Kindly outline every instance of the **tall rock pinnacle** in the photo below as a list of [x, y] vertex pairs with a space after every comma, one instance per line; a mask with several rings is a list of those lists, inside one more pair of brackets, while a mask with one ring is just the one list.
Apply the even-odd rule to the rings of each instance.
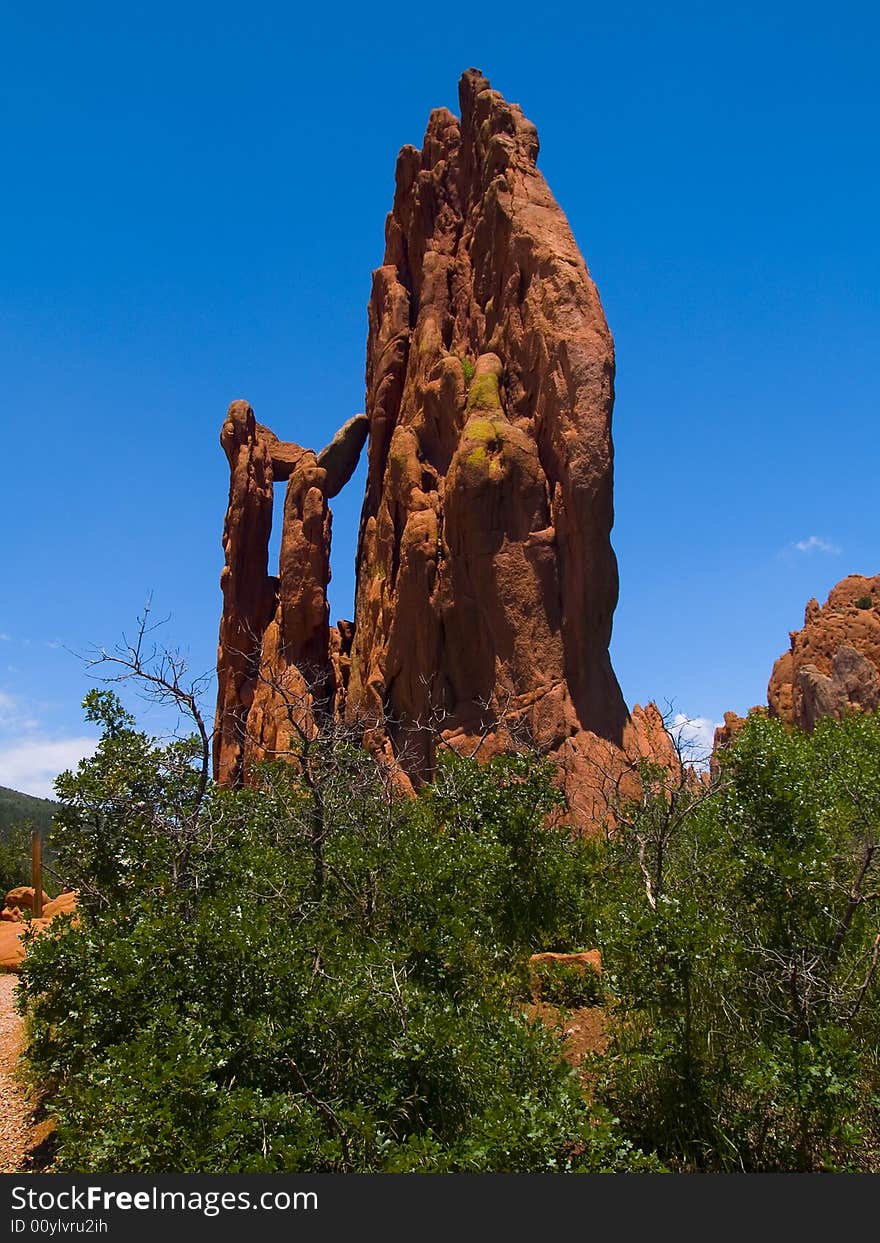
[[628, 715], [607, 654], [619, 581], [609, 537], [613, 519], [611, 419], [614, 371], [613, 345], [599, 298], [563, 213], [536, 167], [538, 140], [534, 126], [474, 69], [460, 83], [461, 121], [443, 108], [431, 114], [422, 150], [404, 146], [398, 159], [394, 205], [387, 221], [385, 264], [374, 273], [369, 312], [366, 409], [370, 424], [369, 474], [359, 543], [355, 630], [348, 709], [385, 710], [395, 721], [422, 721], [442, 709], [448, 731], [469, 733], [488, 704], [499, 714], [524, 716], [538, 740], [553, 747], [585, 730], [620, 744]]
[[[587, 821], [602, 814], [606, 790], [639, 757], [672, 758], [657, 709], [627, 711], [607, 652], [619, 583], [611, 543], [614, 349], [599, 297], [562, 211], [536, 167], [538, 140], [534, 126], [474, 69], [460, 83], [461, 120], [444, 108], [431, 113], [422, 149], [405, 146], [398, 157], [394, 203], [387, 220], [384, 264], [373, 274], [367, 353], [367, 414], [347, 424], [321, 455], [276, 440], [241, 402], [231, 406], [222, 437], [232, 472], [225, 536], [224, 607], [218, 662], [220, 689], [215, 770], [221, 782], [237, 783], [253, 759], [284, 752], [285, 702], [316, 682], [348, 725], [369, 721], [368, 745], [396, 756], [414, 780], [432, 774], [437, 736], [468, 750], [479, 739], [498, 749], [518, 726], [560, 761], [573, 804]], [[350, 475], [369, 429], [369, 469], [358, 544], [355, 620], [330, 633], [326, 606], [330, 529], [328, 502]], [[279, 579], [266, 576], [272, 480], [288, 480]]]

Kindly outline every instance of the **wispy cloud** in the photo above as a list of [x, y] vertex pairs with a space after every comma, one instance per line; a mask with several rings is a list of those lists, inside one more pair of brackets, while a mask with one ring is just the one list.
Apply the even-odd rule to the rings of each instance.
[[39, 723], [28, 708], [16, 697], [0, 689], [0, 731], [5, 733], [12, 732], [18, 733], [31, 731], [37, 728]]
[[81, 759], [92, 754], [97, 746], [97, 739], [87, 736], [59, 737], [57, 731], [48, 729], [39, 719], [33, 704], [0, 687], [0, 784], [39, 797], [53, 797], [53, 783], [56, 776], [65, 769], [76, 766]]
[[699, 767], [706, 765], [713, 747], [715, 729], [723, 722], [716, 722], [707, 717], [689, 717], [684, 713], [677, 713], [670, 724], [670, 732], [683, 749], [683, 757], [687, 762]]
[[11, 637], [8, 633], [0, 632], [0, 641], [4, 641], [7, 642], [11, 641]]
[[97, 746], [97, 739], [83, 736], [64, 739], [33, 738], [5, 745], [0, 742], [0, 784], [38, 797], [53, 798], [53, 783], [56, 776], [64, 770], [75, 767], [81, 759], [93, 754]]
[[839, 555], [843, 549], [830, 540], [814, 534], [808, 537], [794, 542], [789, 547], [794, 551], [809, 554], [816, 552], [828, 555]]

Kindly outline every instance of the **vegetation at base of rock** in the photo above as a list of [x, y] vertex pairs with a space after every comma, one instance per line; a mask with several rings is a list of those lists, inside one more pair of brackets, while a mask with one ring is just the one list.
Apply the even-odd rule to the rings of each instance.
[[[89, 709], [105, 726], [96, 755], [59, 780], [58, 866], [82, 896], [79, 928], [62, 917], [30, 950], [23, 977], [31, 1072], [48, 1090], [47, 1106], [60, 1118], [58, 1168], [82, 1172], [387, 1171], [879, 1171], [880, 1167], [880, 1019], [877, 1002], [880, 949], [880, 718], [867, 714], [822, 720], [810, 735], [763, 716], [751, 716], [724, 754], [710, 785], [687, 781], [672, 794], [668, 774], [646, 764], [643, 794], [600, 839], [582, 839], [548, 823], [564, 810], [551, 765], [534, 753], [497, 757], [484, 765], [449, 754], [416, 800], [398, 797], [370, 757], [328, 729], [318, 740], [319, 781], [306, 788], [294, 763], [263, 765], [253, 789], [200, 791], [193, 744], [157, 745], [104, 693]], [[561, 1040], [523, 1015], [534, 984], [529, 955], [595, 945], [603, 950], [603, 975], [544, 971], [543, 999], [567, 1007], [598, 1002], [605, 1007], [609, 1048], [587, 1065], [590, 1092], [560, 1058]]]
[[597, 1005], [603, 997], [603, 990], [600, 976], [593, 970], [584, 970], [570, 964], [549, 962], [532, 967], [536, 988], [542, 1000], [566, 1009]]
[[475, 372], [475, 368], [473, 362], [468, 358], [463, 356], [459, 360], [461, 364], [466, 384], [470, 384], [473, 379]]
[[433, 784], [415, 801], [395, 795], [369, 756], [329, 733], [320, 756], [321, 784], [309, 794], [291, 763], [265, 765], [255, 787], [233, 792], [210, 786], [192, 819], [199, 783], [183, 742], [162, 747], [138, 731], [111, 696], [91, 705], [104, 716], [105, 733], [94, 757], [60, 780], [60, 868], [81, 893], [80, 926], [59, 925], [32, 947], [23, 974], [31, 1071], [48, 1089], [48, 1105], [59, 1120], [59, 1167], [77, 1171], [547, 1171], [658, 1168], [630, 1148], [605, 1110], [589, 1108], [555, 1037], [522, 1014], [529, 952], [590, 939], [583, 896], [589, 882], [591, 849], [545, 821], [561, 800], [547, 763], [534, 755], [499, 757], [485, 766], [449, 755]]

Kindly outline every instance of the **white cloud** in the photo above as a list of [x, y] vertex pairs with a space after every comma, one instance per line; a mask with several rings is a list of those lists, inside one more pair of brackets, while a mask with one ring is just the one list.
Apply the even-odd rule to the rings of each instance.
[[677, 713], [671, 723], [670, 732], [682, 747], [685, 761], [698, 767], [707, 764], [712, 751], [715, 729], [724, 722], [715, 722], [707, 717], [689, 717], [683, 713]]
[[841, 548], [828, 539], [816, 535], [812, 535], [807, 538], [794, 542], [791, 546], [795, 551], [806, 553], [819, 552], [830, 555], [837, 555], [841, 553]]
[[39, 797], [54, 798], [53, 785], [54, 778], [61, 772], [69, 768], [75, 768], [81, 758], [92, 755], [98, 744], [98, 740], [91, 737], [82, 736], [63, 739], [32, 738], [0, 745], [0, 784]]
[[0, 632], [0, 641], [7, 641], [5, 642], [11, 641], [11, 637], [8, 633]]
[[28, 732], [37, 728], [39, 722], [16, 697], [0, 689], [0, 731], [19, 733], [23, 731]]

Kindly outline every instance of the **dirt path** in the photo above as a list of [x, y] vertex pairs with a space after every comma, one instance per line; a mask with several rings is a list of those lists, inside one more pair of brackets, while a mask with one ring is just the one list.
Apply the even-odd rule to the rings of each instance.
[[14, 995], [18, 978], [12, 974], [0, 974], [0, 1173], [12, 1173], [21, 1171], [27, 1149], [31, 1141], [32, 1109], [15, 1074], [22, 1037], [22, 1018], [14, 1009]]

